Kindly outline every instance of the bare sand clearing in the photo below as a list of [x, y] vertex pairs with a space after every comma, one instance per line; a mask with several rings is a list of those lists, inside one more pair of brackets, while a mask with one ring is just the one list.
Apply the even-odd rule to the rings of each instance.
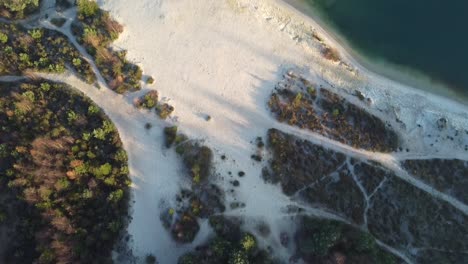
[[[186, 184], [179, 160], [174, 152], [163, 147], [162, 127], [175, 124], [191, 138], [201, 139], [215, 151], [216, 172], [221, 176], [216, 182], [222, 187], [229, 188], [228, 172], [235, 174], [241, 170], [246, 173], [235, 193], [227, 197], [226, 204], [235, 200], [247, 203], [245, 208], [227, 212], [227, 214], [244, 216], [247, 221], [246, 228], [251, 229], [262, 220], [270, 225], [272, 234], [259, 243], [272, 245], [276, 254], [285, 258], [290, 256], [289, 250], [279, 246], [279, 232], [294, 233], [284, 208], [295, 203], [282, 194], [279, 187], [265, 184], [260, 176], [262, 165], [250, 159], [256, 148], [251, 142], [258, 136], [265, 137], [267, 128], [276, 127], [341, 151], [349, 151], [367, 158], [373, 153], [354, 151], [312, 133], [306, 133], [276, 122], [269, 113], [266, 104], [269, 95], [285, 70], [294, 68], [318, 84], [333, 88], [354, 102], [361, 103], [351, 95], [357, 89], [373, 101], [367, 108], [373, 113], [389, 121], [403, 137], [403, 146], [410, 149], [406, 156], [425, 158], [436, 156], [468, 158], [463, 146], [468, 143], [468, 137], [459, 137], [454, 141], [439, 141], [426, 137], [426, 133], [437, 129], [436, 121], [443, 116], [451, 121], [442, 136], [467, 128], [468, 107], [410, 88], [374, 74], [360, 66], [313, 21], [299, 14], [284, 3], [274, 0], [143, 0], [137, 1], [105, 0], [98, 2], [125, 26], [125, 31], [114, 47], [126, 49], [130, 60], [140, 65], [146, 74], [155, 77], [156, 83], [144, 89], [155, 89], [177, 109], [170, 121], [157, 120], [155, 114], [135, 109], [131, 103], [136, 94], [122, 96], [105, 89], [98, 90], [70, 76], [46, 76], [50, 78], [63, 81], [78, 88], [104, 109], [116, 125], [129, 156], [129, 165], [133, 183], [132, 219], [127, 232], [132, 236], [129, 244], [135, 256], [142, 258], [148, 254], [154, 254], [161, 263], [175, 263], [177, 258], [210, 235], [207, 223], [201, 223], [202, 228], [193, 244], [183, 246], [175, 244], [159, 219], [160, 211], [171, 206], [180, 187]], [[339, 49], [344, 63], [334, 63], [324, 59], [320, 51], [322, 44], [312, 38], [312, 32], [317, 32], [327, 44]], [[430, 187], [414, 179], [409, 179], [410, 183], [451, 203], [467, 213], [467, 207], [451, 197], [440, 195]], [[393, 163], [403, 156], [399, 154], [376, 156], [384, 162]], [[311, 207], [306, 213], [329, 218], [336, 217]], [[146, 122], [153, 123], [153, 129], [143, 129]], [[221, 161], [220, 154], [227, 155], [227, 161]], [[209, 122], [205, 120], [206, 115], [213, 117]], [[400, 175], [403, 179], [409, 175]]]

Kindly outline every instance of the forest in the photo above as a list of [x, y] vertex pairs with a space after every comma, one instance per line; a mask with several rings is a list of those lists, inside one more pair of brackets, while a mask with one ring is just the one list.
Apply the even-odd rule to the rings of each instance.
[[4, 263], [111, 263], [111, 251], [126, 225], [130, 181], [128, 176], [127, 157], [115, 127], [101, 110], [87, 98], [63, 84], [37, 80], [18, 83], [0, 83], [0, 200], [6, 201], [0, 209], [0, 230], [7, 233], [9, 238], [13, 238], [5, 244]]

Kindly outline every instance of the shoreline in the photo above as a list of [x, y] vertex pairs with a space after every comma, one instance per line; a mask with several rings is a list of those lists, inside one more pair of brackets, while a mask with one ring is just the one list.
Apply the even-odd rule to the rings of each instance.
[[328, 41], [332, 43], [332, 46], [340, 51], [340, 55], [348, 60], [357, 68], [362, 72], [369, 76], [379, 76], [390, 81], [406, 86], [412, 90], [416, 90], [426, 93], [452, 101], [465, 106], [468, 105], [468, 95], [464, 95], [461, 91], [455, 90], [442, 82], [430, 79], [431, 77], [420, 71], [411, 67], [402, 65], [398, 65], [388, 62], [384, 57], [374, 57], [365, 55], [351, 47], [344, 37], [339, 34], [337, 29], [323, 20], [314, 8], [301, 0], [274, 0], [275, 2], [301, 17], [307, 22], [311, 23], [323, 32]]

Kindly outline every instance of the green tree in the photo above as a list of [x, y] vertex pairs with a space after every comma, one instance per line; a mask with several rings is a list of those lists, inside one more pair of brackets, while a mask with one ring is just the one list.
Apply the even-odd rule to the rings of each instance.
[[67, 114], [67, 119], [69, 123], [71, 123], [77, 120], [78, 118], [78, 113], [77, 115], [74, 111], [70, 110], [69, 110]]
[[27, 32], [31, 35], [31, 37], [37, 40], [41, 39], [43, 34], [43, 33], [41, 29], [34, 29]]
[[231, 255], [228, 263], [231, 264], [249, 264], [249, 261], [246, 253], [242, 251], [238, 250], [234, 252], [233, 251], [232, 255]]
[[250, 234], [246, 234], [242, 239], [241, 244], [243, 249], [247, 252], [248, 252], [255, 248], [256, 247], [256, 243], [255, 238], [254, 236]]
[[94, 173], [97, 178], [104, 178], [102, 177], [107, 176], [112, 172], [112, 168], [111, 164], [107, 163], [103, 165], [102, 165], [98, 168], [94, 170]]
[[98, 4], [94, 1], [86, 0], [78, 0], [77, 3], [78, 8], [78, 12], [80, 16], [88, 17], [92, 17], [93, 16], [98, 12], [99, 8]]
[[100, 110], [99, 107], [95, 106], [96, 105], [91, 105], [90, 107], [89, 105], [88, 112], [91, 116], [92, 115], [99, 113]]
[[73, 65], [77, 67], [81, 66], [82, 62], [81, 59], [77, 58], [74, 58], [72, 61]]
[[111, 193], [110, 193], [107, 199], [109, 202], [116, 203], [120, 201], [123, 197], [124, 193], [123, 190], [120, 189], [115, 191]]
[[8, 36], [2, 32], [0, 32], [0, 43], [5, 44], [8, 40]]
[[23, 96], [29, 100], [29, 101], [34, 102], [35, 100], [35, 95], [33, 91], [27, 91], [23, 93], [22, 92], [22, 96]]
[[97, 139], [101, 140], [105, 140], [106, 138], [107, 133], [101, 128], [99, 128], [94, 130], [93, 131], [93, 136]]
[[102, 127], [106, 134], [107, 134], [111, 133], [115, 131], [115, 127], [113, 123], [107, 120], [105, 120]]
[[3, 144], [0, 144], [0, 158], [5, 158], [9, 156], [9, 152], [8, 147], [5, 143], [1, 143]]
[[50, 90], [51, 86], [49, 83], [44, 83], [46, 82], [40, 84], [40, 86], [41, 90], [45, 92], [48, 92]]
[[341, 225], [334, 223], [325, 223], [313, 229], [312, 233], [304, 242], [299, 245], [299, 248], [302, 253], [309, 254], [311, 253], [315, 255], [321, 256], [325, 256], [328, 252], [329, 248], [335, 245], [336, 242], [340, 239], [341, 235]]

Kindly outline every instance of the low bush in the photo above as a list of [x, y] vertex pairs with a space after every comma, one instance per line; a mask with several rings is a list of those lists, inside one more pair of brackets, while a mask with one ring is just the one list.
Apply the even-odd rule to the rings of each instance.
[[337, 62], [341, 60], [339, 53], [336, 49], [335, 49], [327, 46], [323, 48], [322, 53], [325, 58], [334, 62]]
[[164, 128], [165, 142], [166, 147], [169, 149], [176, 140], [177, 136], [177, 126], [171, 126], [173, 127], [168, 127]]
[[200, 145], [199, 143], [186, 142], [179, 145], [179, 153], [182, 157], [183, 160], [186, 167], [189, 171], [191, 175], [194, 182], [198, 184], [203, 181], [207, 179], [210, 173], [212, 165], [213, 155], [212, 150], [205, 146]]
[[157, 107], [156, 108], [156, 111], [158, 115], [161, 119], [165, 119], [176, 109], [170, 105], [166, 103], [155, 106]]
[[146, 83], [149, 84], [153, 84], [155, 80], [154, 79], [154, 78], [150, 76], [150, 77], [147, 78]]
[[66, 19], [64, 18], [52, 18], [51, 21], [51, 23], [57, 27], [61, 27], [66, 23]]
[[157, 262], [157, 260], [155, 256], [151, 254], [149, 255], [147, 255], [145, 259], [146, 264], [156, 264]]
[[155, 108], [158, 102], [158, 92], [155, 90], [153, 90], [146, 93], [146, 94], [139, 98], [138, 98], [134, 101], [134, 105], [139, 108], [143, 108], [150, 109]]

